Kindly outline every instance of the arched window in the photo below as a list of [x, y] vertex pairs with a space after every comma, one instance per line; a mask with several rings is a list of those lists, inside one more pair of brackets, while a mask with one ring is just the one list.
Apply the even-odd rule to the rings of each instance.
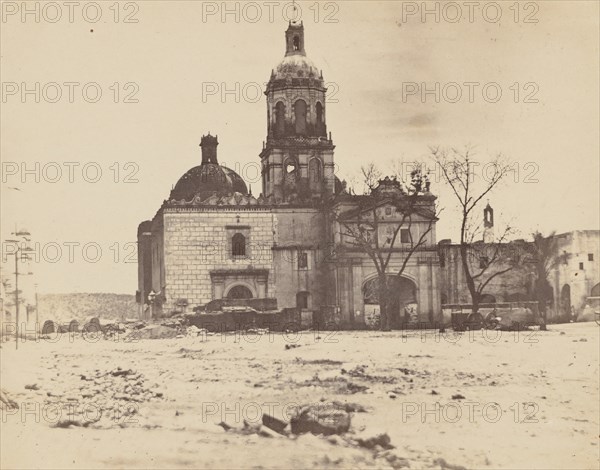
[[242, 257], [246, 255], [246, 238], [241, 233], [236, 233], [232, 238], [232, 257]]
[[309, 303], [310, 293], [305, 291], [301, 292], [298, 292], [296, 296], [296, 304], [298, 309], [308, 309], [309, 307]]
[[43, 325], [42, 330], [42, 334], [50, 334], [56, 332], [57, 330], [55, 323], [50, 320], [46, 320]]
[[279, 137], [283, 136], [285, 132], [285, 107], [284, 103], [280, 101], [276, 104], [275, 115], [276, 120], [275, 125], [275, 136]]
[[306, 132], [306, 121], [307, 107], [306, 102], [302, 100], [296, 101], [294, 106], [295, 120], [295, 131], [297, 135], [304, 135]]
[[319, 102], [317, 102], [316, 107], [316, 127], [318, 135], [324, 135], [325, 133], [323, 114], [323, 105]]
[[312, 190], [318, 188], [318, 184], [322, 181], [322, 173], [321, 162], [316, 158], [314, 158], [309, 161], [309, 177], [310, 179], [309, 184]]
[[248, 299], [253, 298], [252, 293], [248, 287], [241, 285], [237, 285], [232, 287], [227, 294], [227, 299]]

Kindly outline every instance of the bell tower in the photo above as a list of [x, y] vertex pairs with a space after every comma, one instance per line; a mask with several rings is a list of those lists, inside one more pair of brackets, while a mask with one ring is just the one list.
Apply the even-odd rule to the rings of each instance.
[[483, 212], [484, 218], [484, 228], [483, 239], [484, 243], [494, 243], [494, 213], [493, 209], [488, 202]]
[[272, 72], [265, 93], [267, 100], [267, 139], [260, 154], [262, 168], [263, 196], [273, 198], [277, 202], [303, 203], [320, 200], [333, 194], [335, 185], [333, 152], [335, 147], [326, 126], [326, 89], [321, 72], [306, 55], [303, 23], [290, 22], [285, 35], [286, 52], [283, 59]]

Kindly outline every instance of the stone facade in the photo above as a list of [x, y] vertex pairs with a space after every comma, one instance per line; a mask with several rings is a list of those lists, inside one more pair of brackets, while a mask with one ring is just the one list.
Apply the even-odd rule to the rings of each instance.
[[[322, 74], [306, 55], [303, 25], [292, 23], [286, 32], [286, 54], [280, 64], [273, 70], [265, 92], [267, 104], [267, 138], [260, 155], [262, 167], [262, 194], [257, 198], [248, 193], [244, 183], [235, 172], [219, 165], [217, 155], [218, 137], [207, 135], [202, 138], [202, 164], [183, 175], [152, 221], [144, 221], [138, 228], [139, 253], [138, 296], [142, 316], [163, 315], [200, 309], [214, 300], [240, 298], [275, 299], [278, 310], [294, 308], [305, 314], [313, 313], [323, 321], [347, 326], [368, 324], [376, 306], [365, 293], [375, 274], [375, 267], [365, 254], [348, 248], [332, 213], [356, 210], [365, 200], [346, 193], [334, 174], [334, 145], [326, 123], [326, 91]], [[398, 312], [409, 302], [423, 320], [430, 321], [439, 309], [438, 276], [434, 225], [425, 248], [407, 264], [399, 297]], [[400, 244], [389, 265], [390, 275], [401, 266], [405, 255]], [[417, 234], [422, 222], [415, 221], [411, 229]], [[435, 198], [429, 197], [428, 204], [434, 204]]]

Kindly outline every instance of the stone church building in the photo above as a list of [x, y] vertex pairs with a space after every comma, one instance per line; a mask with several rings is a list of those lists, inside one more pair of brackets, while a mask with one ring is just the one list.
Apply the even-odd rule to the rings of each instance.
[[[334, 172], [334, 143], [327, 129], [326, 92], [322, 73], [306, 55], [303, 24], [290, 23], [285, 35], [285, 56], [272, 72], [265, 92], [267, 103], [267, 138], [259, 155], [262, 169], [262, 193], [257, 198], [251, 194], [242, 178], [229, 168], [219, 165], [217, 136], [205, 135], [201, 140], [202, 162], [181, 177], [152, 220], [142, 222], [138, 228], [138, 299], [143, 316], [167, 316], [174, 313], [192, 312], [217, 299], [266, 299], [278, 310], [294, 308], [306, 313], [327, 315], [328, 321], [341, 325], [363, 325], [378, 308], [371, 299], [369, 286], [376, 282], [376, 271], [372, 261], [363, 253], [345, 245], [337, 219], [330, 214], [355, 213], [362, 196], [348, 194]], [[424, 321], [433, 321], [435, 313], [440, 311], [434, 227], [428, 235], [427, 248], [411, 260], [399, 285], [397, 309], [410, 304], [414, 314]], [[402, 214], [396, 214], [382, 200], [380, 209], [390, 225]], [[401, 264], [403, 256], [400, 247], [390, 261], [390, 272]], [[394, 181], [381, 181], [380, 190], [394, 190]], [[425, 203], [434, 206], [435, 196], [424, 196]], [[417, 220], [410, 228], [417, 232], [421, 229]]]
[[[142, 318], [167, 316], [177, 313], [212, 313], [224, 306], [244, 307], [277, 313], [293, 310], [310, 324], [312, 319], [346, 328], [375, 326], [379, 312], [377, 293], [378, 272], [372, 258], [347, 235], [348, 226], [369, 223], [369, 217], [378, 219], [374, 243], [389, 260], [386, 273], [396, 274], [402, 266], [413, 240], [421, 240], [420, 248], [409, 257], [401, 277], [395, 276], [391, 306], [392, 328], [409, 318], [413, 323], [434, 324], [442, 320], [442, 304], [470, 303], [458, 255], [458, 246], [436, 240], [435, 197], [427, 190], [418, 196], [418, 206], [410, 225], [395, 232], [404, 216], [397, 203], [406, 195], [399, 182], [388, 178], [381, 180], [368, 196], [351, 194], [334, 174], [334, 143], [327, 126], [326, 89], [322, 73], [306, 55], [303, 24], [290, 23], [285, 35], [285, 56], [273, 70], [265, 91], [267, 106], [267, 136], [259, 155], [262, 172], [262, 192], [257, 198], [250, 193], [242, 177], [219, 163], [217, 136], [206, 135], [201, 138], [201, 162], [181, 177], [152, 220], [143, 221], [138, 228], [138, 285], [137, 298]], [[598, 260], [597, 231], [585, 251], [585, 266], [579, 258], [576, 273], [556, 274], [555, 305], [578, 303], [564, 298], [565, 285], [582, 286], [579, 303], [584, 303], [592, 286], [597, 284], [598, 271], [589, 271]], [[532, 299], [532, 268], [524, 267], [494, 281], [487, 301], [509, 302]], [[493, 212], [489, 206], [484, 211], [484, 245], [493, 242]], [[569, 274], [574, 280], [562, 281]]]

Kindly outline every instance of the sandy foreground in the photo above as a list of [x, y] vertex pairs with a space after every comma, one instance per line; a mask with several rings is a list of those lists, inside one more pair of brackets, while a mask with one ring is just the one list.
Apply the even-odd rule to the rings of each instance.
[[[122, 339], [91, 341], [64, 335], [57, 341], [27, 341], [15, 352], [14, 343], [1, 344], [1, 386], [21, 408], [2, 411], [1, 468], [432, 468], [591, 469], [599, 467], [599, 328], [595, 323], [551, 325], [549, 332], [496, 332], [440, 335], [434, 332], [307, 332], [296, 334], [226, 335], [127, 342]], [[335, 400], [361, 412], [351, 412], [351, 430], [340, 436], [284, 436], [259, 426], [263, 412], [283, 420], [303, 404], [324, 405]], [[363, 444], [386, 432], [393, 447]]]

